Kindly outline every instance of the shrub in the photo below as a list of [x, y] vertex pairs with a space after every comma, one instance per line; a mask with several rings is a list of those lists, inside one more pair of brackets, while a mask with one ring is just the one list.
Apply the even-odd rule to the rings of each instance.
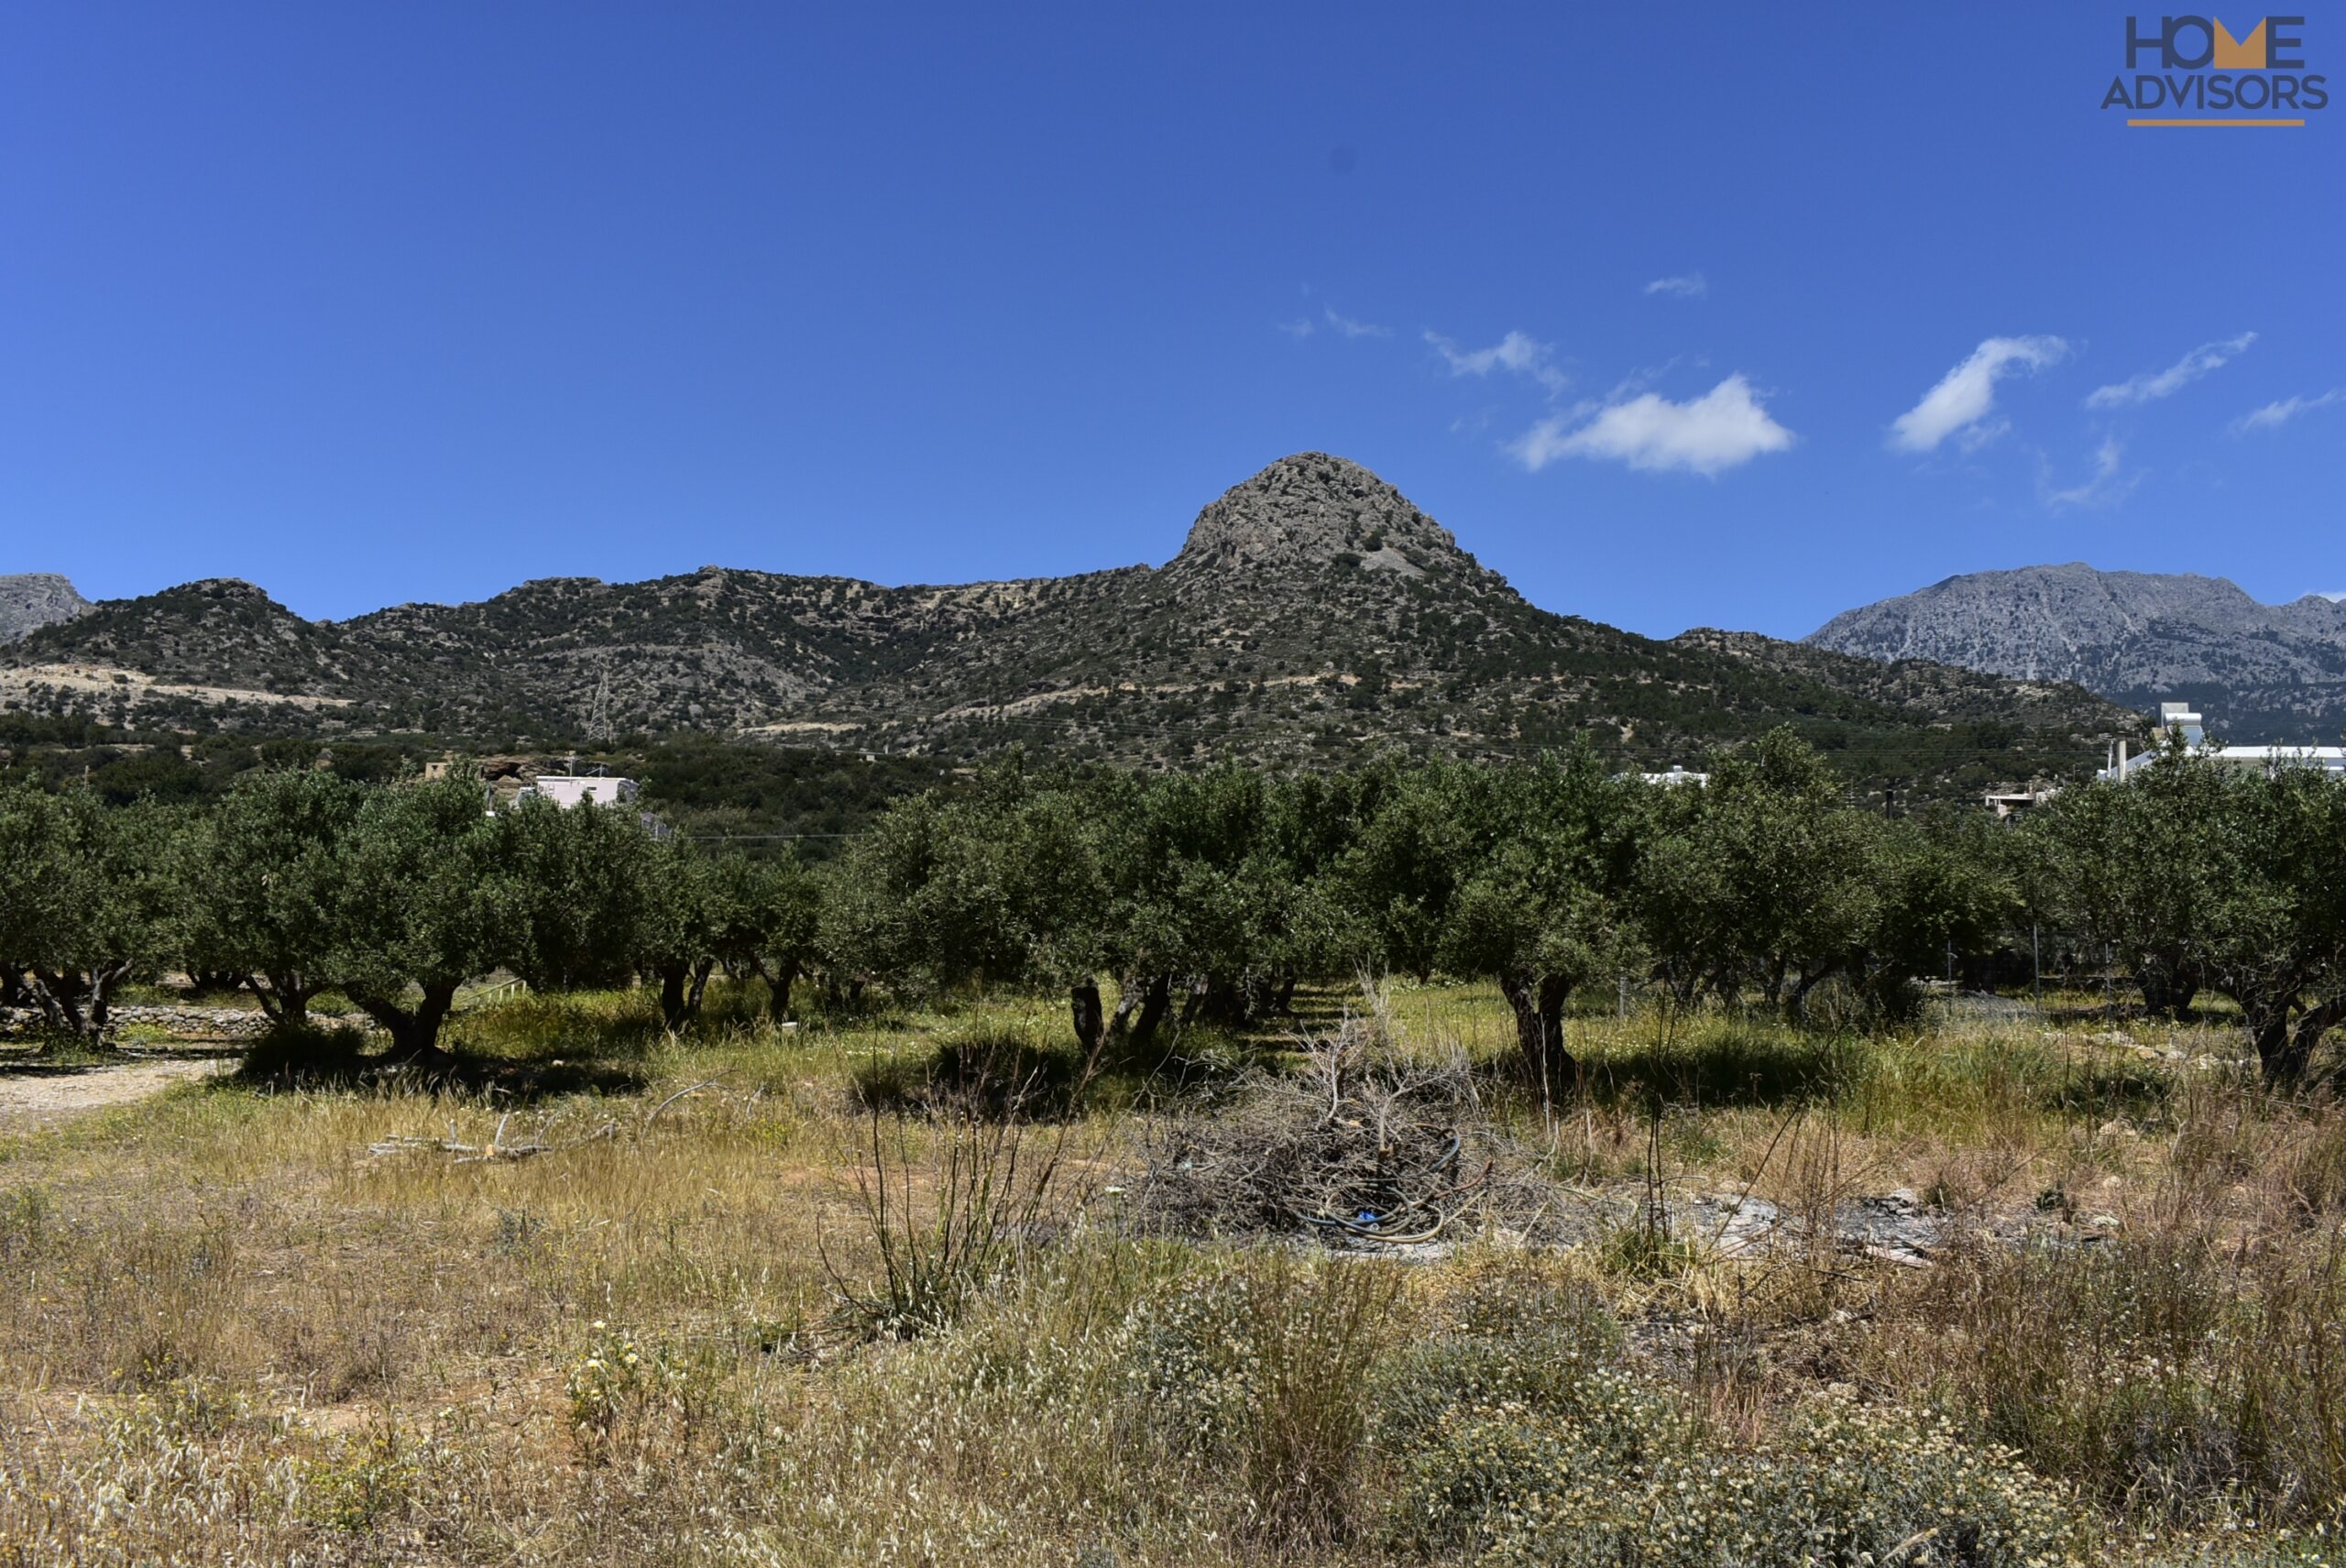
[[1308, 1260], [1282, 1252], [1251, 1256], [1178, 1295], [1145, 1300], [1128, 1320], [1128, 1383], [1171, 1448], [1233, 1465], [1243, 1475], [1251, 1514], [1266, 1535], [1279, 1541], [1332, 1540], [1347, 1534], [1356, 1517], [1369, 1420], [1368, 1378], [1391, 1325], [1399, 1280], [1383, 1265], [1359, 1261]]
[[2020, 1466], [2007, 1451], [1965, 1445], [1949, 1427], [1834, 1398], [1818, 1403], [1781, 1441], [1746, 1451], [1715, 1447], [1678, 1401], [1618, 1367], [1589, 1367], [1556, 1385], [1546, 1399], [1457, 1402], [1408, 1459], [1401, 1534], [1414, 1546], [1481, 1545], [1486, 1564], [1550, 1568], [1714, 1568], [1719, 1564], [1962, 1564], [1966, 1568], [2081, 1562], [2078, 1530], [2060, 1494]]

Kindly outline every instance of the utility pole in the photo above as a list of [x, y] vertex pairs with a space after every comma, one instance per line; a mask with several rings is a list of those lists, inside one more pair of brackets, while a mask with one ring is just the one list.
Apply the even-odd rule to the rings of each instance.
[[597, 684], [592, 697], [586, 732], [589, 742], [606, 748], [613, 738], [609, 707], [608, 665], [605, 663], [599, 671]]

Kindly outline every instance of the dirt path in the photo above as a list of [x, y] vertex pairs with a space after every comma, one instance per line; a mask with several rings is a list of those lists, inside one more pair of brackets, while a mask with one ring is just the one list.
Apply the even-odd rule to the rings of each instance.
[[0, 1060], [0, 1127], [55, 1122], [93, 1110], [143, 1100], [176, 1083], [210, 1077], [233, 1069], [237, 1058], [232, 1054], [215, 1056], [133, 1059], [118, 1064], [45, 1069], [28, 1062]]

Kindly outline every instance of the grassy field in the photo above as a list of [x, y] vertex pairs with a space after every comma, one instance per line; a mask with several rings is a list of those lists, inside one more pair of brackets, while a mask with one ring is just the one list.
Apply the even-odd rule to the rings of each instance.
[[[2346, 1515], [2346, 1123], [2326, 1104], [2275, 1101], [2240, 1064], [2238, 1031], [2001, 1010], [1874, 1039], [1725, 1014], [1595, 1013], [1571, 1024], [1584, 1079], [1546, 1108], [1512, 1081], [1506, 1008], [1485, 989], [1307, 996], [1299, 1036], [1344, 1035], [1370, 1069], [1448, 1083], [1509, 1197], [1467, 1201], [1439, 1245], [1341, 1252], [1242, 1223], [1172, 1234], [1137, 1201], [1187, 1126], [1243, 1150], [1318, 1061], [1295, 1040], [1191, 1034], [1085, 1077], [1058, 1006], [1017, 999], [774, 1030], [725, 995], [698, 1039], [669, 1039], [637, 996], [525, 997], [461, 1017], [462, 1080], [433, 1086], [257, 1071], [0, 1134], [0, 1563], [1206, 1563], [1248, 1562], [1721, 1564], [2319, 1562]], [[1925, 1228], [1928, 1259], [1865, 1246], [1849, 1216], [1881, 1211]]]

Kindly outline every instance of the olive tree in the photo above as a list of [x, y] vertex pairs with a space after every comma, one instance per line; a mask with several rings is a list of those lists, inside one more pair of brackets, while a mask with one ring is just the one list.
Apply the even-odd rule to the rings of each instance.
[[173, 904], [167, 854], [182, 813], [148, 799], [113, 809], [86, 789], [53, 795], [21, 782], [0, 786], [0, 966], [13, 970], [52, 1031], [93, 1044], [104, 1039], [115, 989], [133, 975], [159, 964], [170, 944]]
[[511, 894], [506, 907], [504, 961], [521, 980], [540, 990], [624, 984], [634, 968], [652, 840], [636, 813], [623, 806], [586, 803], [566, 809], [543, 797], [531, 797], [499, 813], [490, 852]]
[[183, 833], [174, 854], [183, 955], [191, 969], [233, 975], [254, 992], [270, 1020], [281, 1025], [305, 1023], [310, 1000], [322, 986], [345, 839], [358, 812], [362, 791], [327, 771], [258, 770], [240, 776], [211, 812]]
[[443, 779], [378, 787], [367, 793], [333, 859], [334, 889], [323, 965], [332, 980], [391, 1036], [393, 1055], [410, 1059], [439, 1057], [438, 1037], [463, 981], [498, 967], [509, 955], [521, 893], [499, 852], [503, 839], [477, 778], [455, 773]]
[[2312, 767], [2283, 766], [2268, 773], [2244, 771], [2199, 758], [2170, 757], [2154, 762], [2146, 774], [2214, 775], [2212, 791], [2175, 791], [2176, 799], [2194, 794], [2207, 809], [2196, 823], [2208, 890], [2194, 939], [2194, 956], [2209, 986], [2240, 1005], [2248, 1035], [2268, 1082], [2291, 1084], [2305, 1077], [2328, 1033], [2346, 1020], [2346, 784]]
[[1862, 922], [1855, 930], [1847, 966], [1848, 977], [1876, 1020], [1886, 1022], [1912, 1018], [1921, 1001], [1913, 979], [1934, 970], [1946, 955], [1975, 953], [1992, 946], [2012, 921], [2022, 905], [2011, 839], [1980, 812], [1924, 821], [1867, 819], [1870, 839], [1864, 871], [1869, 888]]
[[793, 1018], [792, 998], [795, 983], [812, 963], [818, 948], [825, 884], [823, 879], [789, 854], [762, 861], [735, 853], [720, 859], [716, 868], [714, 946], [719, 960], [758, 977], [767, 984], [769, 1017], [779, 1023]]
[[2125, 966], [2154, 1015], [2182, 1018], [2207, 981], [2204, 934], [2218, 895], [2207, 847], [2208, 826], [2221, 814], [2225, 781], [2213, 765], [2194, 765], [2178, 751], [2133, 773], [2123, 784], [2107, 781], [2065, 791], [2023, 826], [2031, 898], [2046, 920], [2108, 950]]
[[1089, 1050], [1099, 1046], [1107, 1026], [1097, 977], [1111, 954], [1104, 934], [1109, 903], [1098, 860], [1096, 817], [1071, 789], [1035, 783], [1014, 763], [991, 771], [972, 795], [948, 800], [931, 795], [896, 802], [848, 857], [827, 910], [828, 945], [850, 964], [913, 992], [961, 986], [1047, 985], [1066, 992], [1076, 1038]]
[[1879, 916], [1880, 886], [1870, 873], [1876, 820], [1843, 803], [1840, 783], [1822, 758], [1792, 731], [1781, 729], [1715, 762], [1706, 785], [1652, 791], [1650, 828], [1635, 875], [1635, 903], [1657, 974], [1682, 1001], [1707, 990], [1727, 1000], [1754, 988], [1768, 1004], [1798, 1012], [1814, 988], [1848, 968]]
[[1546, 754], [1535, 762], [1453, 773], [1456, 813], [1465, 830], [1456, 845], [1459, 863], [1440, 949], [1442, 968], [1495, 981], [1513, 1013], [1523, 1070], [1546, 1098], [1573, 1082], [1578, 1068], [1565, 1042], [1562, 1013], [1573, 991], [1624, 963], [1633, 943], [1620, 902], [1633, 859], [1635, 812], [1626, 785], [1606, 778], [1593, 751], [1584, 747], [1568, 754]]

